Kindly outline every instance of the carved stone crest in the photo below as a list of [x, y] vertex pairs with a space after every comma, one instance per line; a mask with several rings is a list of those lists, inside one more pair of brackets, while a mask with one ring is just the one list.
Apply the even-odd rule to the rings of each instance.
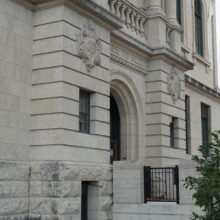
[[168, 77], [168, 91], [171, 96], [171, 97], [172, 98], [174, 105], [179, 98], [180, 98], [181, 86], [181, 81], [177, 71], [175, 71], [175, 67], [173, 67], [169, 76]]
[[86, 65], [88, 71], [90, 72], [92, 68], [96, 65], [100, 65], [101, 59], [101, 53], [102, 49], [101, 44], [99, 38], [96, 34], [95, 28], [94, 28], [92, 24], [85, 24], [79, 35], [77, 37], [77, 48], [78, 56], [80, 56], [82, 58]]

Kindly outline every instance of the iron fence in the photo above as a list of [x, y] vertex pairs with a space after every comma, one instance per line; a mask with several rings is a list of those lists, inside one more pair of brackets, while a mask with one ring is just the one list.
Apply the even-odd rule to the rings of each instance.
[[177, 165], [176, 167], [158, 168], [144, 167], [144, 189], [145, 203], [148, 201], [173, 202], [177, 202], [175, 203], [179, 204], [179, 169]]

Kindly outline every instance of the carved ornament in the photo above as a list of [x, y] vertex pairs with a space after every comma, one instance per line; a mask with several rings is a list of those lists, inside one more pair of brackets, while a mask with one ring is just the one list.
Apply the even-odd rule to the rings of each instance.
[[88, 71], [90, 72], [92, 68], [96, 65], [100, 65], [101, 61], [101, 56], [102, 48], [100, 40], [96, 33], [94, 26], [91, 24], [85, 24], [79, 35], [77, 37], [77, 52], [79, 57], [81, 57], [84, 62], [86, 66]]
[[181, 81], [177, 71], [176, 71], [175, 67], [173, 67], [169, 76], [168, 77], [168, 93], [170, 94], [174, 104], [175, 104], [178, 99], [180, 98], [181, 86]]

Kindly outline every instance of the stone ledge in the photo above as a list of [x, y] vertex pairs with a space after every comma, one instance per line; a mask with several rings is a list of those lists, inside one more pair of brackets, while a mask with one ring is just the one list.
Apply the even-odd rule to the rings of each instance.
[[215, 90], [207, 86], [191, 77], [187, 75], [185, 75], [185, 81], [195, 87], [215, 97], [216, 98], [220, 99], [220, 94], [218, 90]]

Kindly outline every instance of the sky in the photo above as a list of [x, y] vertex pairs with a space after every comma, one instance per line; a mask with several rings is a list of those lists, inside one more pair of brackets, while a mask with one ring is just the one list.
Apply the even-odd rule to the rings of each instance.
[[220, 86], [220, 0], [216, 0], [216, 9], [217, 23], [216, 22], [217, 30], [217, 45], [218, 61], [218, 71], [219, 81], [218, 79], [219, 83], [219, 88]]

